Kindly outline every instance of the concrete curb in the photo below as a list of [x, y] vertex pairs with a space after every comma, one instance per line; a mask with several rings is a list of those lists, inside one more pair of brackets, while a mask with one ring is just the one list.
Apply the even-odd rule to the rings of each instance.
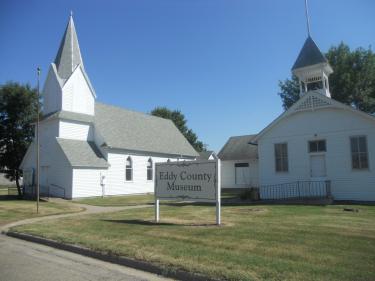
[[91, 250], [90, 249], [75, 245], [67, 244], [48, 239], [27, 234], [10, 231], [4, 231], [1, 233], [14, 238], [22, 239], [27, 241], [44, 245], [58, 249], [75, 253], [81, 255], [116, 264], [125, 266], [159, 275], [166, 277], [175, 279], [183, 281], [189, 281], [193, 280], [200, 281], [219, 281], [219, 279], [214, 279], [198, 274], [192, 273], [182, 270], [167, 269], [157, 265], [148, 262], [140, 261], [133, 259], [121, 256], [116, 256], [102, 253]]

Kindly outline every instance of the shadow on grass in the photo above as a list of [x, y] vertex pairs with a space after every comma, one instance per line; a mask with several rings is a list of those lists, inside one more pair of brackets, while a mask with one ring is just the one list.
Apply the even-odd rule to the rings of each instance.
[[22, 200], [24, 198], [17, 196], [19, 195], [0, 195], [0, 201], [18, 200]]
[[158, 223], [154, 221], [142, 220], [115, 220], [106, 219], [102, 220], [102, 221], [106, 222], [124, 224], [134, 225], [153, 226], [195, 226], [199, 227], [218, 226], [214, 223], [180, 223], [164, 222], [160, 222]]
[[[35, 201], [37, 200], [29, 197], [24, 197], [16, 195], [0, 195], [0, 201], [16, 201], [14, 200], [23, 201]], [[40, 202], [47, 202], [49, 201], [43, 198], [40, 198]]]

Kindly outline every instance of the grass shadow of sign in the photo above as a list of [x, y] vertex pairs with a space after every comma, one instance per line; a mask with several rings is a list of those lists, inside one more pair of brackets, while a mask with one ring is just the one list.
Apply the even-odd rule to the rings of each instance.
[[105, 219], [101, 221], [103, 221], [112, 223], [116, 223], [134, 225], [153, 226], [194, 226], [201, 227], [218, 226], [214, 223], [192, 223], [180, 222], [182, 223], [176, 222], [158, 222], [146, 220], [115, 220]]
[[0, 201], [4, 201], [15, 200], [22, 200], [22, 198], [21, 198], [17, 195], [0, 195]]

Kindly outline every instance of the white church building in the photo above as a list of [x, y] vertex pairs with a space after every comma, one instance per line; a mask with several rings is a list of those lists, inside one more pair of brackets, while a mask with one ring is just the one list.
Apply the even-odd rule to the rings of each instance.
[[[334, 71], [311, 37], [309, 35], [291, 71], [300, 79], [300, 96], [299, 100], [261, 131], [258, 135], [232, 137], [217, 155], [222, 161], [222, 183], [228, 188], [237, 188], [255, 186], [260, 187], [261, 198], [268, 199], [272, 197], [277, 198], [277, 192], [284, 192], [284, 196], [294, 197], [296, 192], [306, 192], [315, 183], [329, 184], [331, 196], [336, 200], [350, 200], [375, 201], [375, 116], [366, 113], [332, 99], [329, 88], [329, 75]], [[269, 187], [273, 187], [274, 193], [270, 195], [267, 191]]]
[[[97, 102], [95, 92], [84, 67], [72, 16], [71, 15], [56, 57], [49, 70], [42, 93], [43, 101], [43, 117], [40, 123], [40, 182], [41, 190], [56, 196], [61, 196], [69, 199], [74, 198], [94, 196], [145, 193], [154, 191], [154, 165], [158, 162], [177, 161], [183, 159], [195, 159], [199, 155], [170, 120], [152, 116]], [[35, 182], [36, 160], [36, 145], [34, 141], [30, 146], [20, 166], [25, 175], [32, 173]], [[25, 186], [25, 192], [33, 192], [32, 186]]]

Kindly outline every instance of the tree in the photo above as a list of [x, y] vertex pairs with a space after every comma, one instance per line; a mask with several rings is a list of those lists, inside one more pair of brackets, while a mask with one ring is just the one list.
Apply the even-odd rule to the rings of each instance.
[[190, 129], [186, 126], [187, 121], [185, 118], [184, 114], [180, 113], [182, 112], [178, 110], [173, 110], [173, 111], [165, 107], [156, 107], [156, 108], [152, 110], [150, 114], [154, 116], [162, 117], [163, 118], [172, 120], [181, 133], [183, 134], [188, 141], [198, 152], [205, 151], [206, 149], [205, 144], [204, 146], [203, 142], [199, 141], [197, 135]]
[[286, 110], [294, 104], [299, 98], [300, 90], [299, 85], [299, 81], [297, 77], [298, 76], [292, 75], [292, 79], [287, 79], [284, 81], [279, 81], [279, 87], [281, 91], [279, 94], [282, 100], [283, 104], [283, 108]]
[[36, 120], [38, 100], [36, 90], [31, 88], [28, 84], [24, 85], [14, 82], [9, 82], [0, 86], [0, 169], [5, 170], [5, 176], [12, 181], [16, 181], [19, 196], [22, 195], [19, 181], [21, 174], [19, 167], [28, 147], [32, 140], [34, 133], [32, 122]]
[[[337, 47], [331, 47], [326, 54], [326, 57], [334, 71], [329, 78], [330, 90], [332, 97], [336, 100], [366, 112], [371, 113], [375, 113], [375, 53], [370, 49], [359, 48], [353, 51], [344, 43], [340, 43]], [[292, 105], [299, 99], [299, 87], [297, 77], [293, 77], [279, 82], [280, 92], [279, 94], [282, 100], [284, 109], [288, 109]]]

